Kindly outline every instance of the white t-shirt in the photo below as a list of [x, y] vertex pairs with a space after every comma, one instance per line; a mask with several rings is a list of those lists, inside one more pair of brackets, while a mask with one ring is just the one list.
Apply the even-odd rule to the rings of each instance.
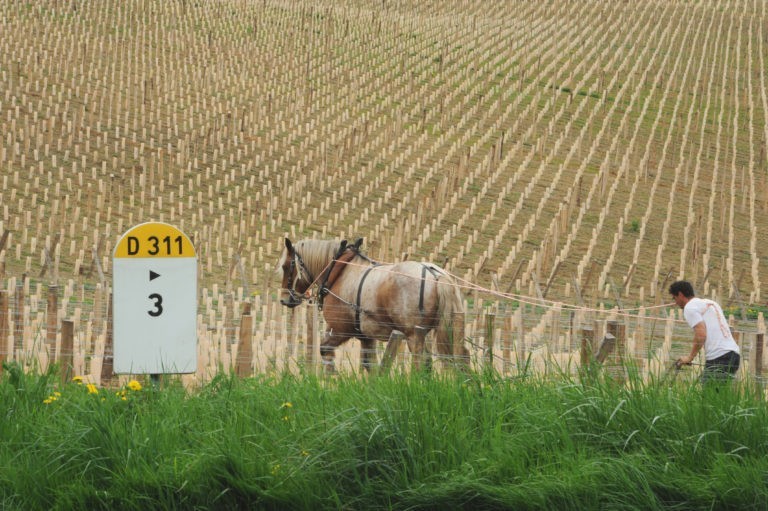
[[731, 334], [729, 325], [719, 304], [711, 300], [694, 297], [685, 305], [683, 312], [686, 321], [692, 328], [699, 323], [704, 321], [707, 333], [706, 340], [704, 346], [706, 360], [713, 360], [731, 351], [740, 353], [739, 348]]

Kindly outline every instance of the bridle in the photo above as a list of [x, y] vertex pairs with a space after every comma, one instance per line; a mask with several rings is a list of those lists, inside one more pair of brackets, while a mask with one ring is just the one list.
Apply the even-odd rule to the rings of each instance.
[[288, 279], [290, 287], [286, 288], [290, 298], [289, 304], [284, 304], [294, 306], [298, 305], [304, 300], [308, 298], [306, 291], [303, 293], [298, 293], [295, 289], [296, 282], [304, 278], [308, 284], [307, 290], [314, 282], [314, 278], [304, 262], [300, 254], [294, 248], [288, 272]]
[[[345, 252], [351, 250], [353, 256], [341, 262], [345, 264], [354, 256], [361, 256], [375, 266], [377, 263], [360, 253], [359, 249], [363, 239], [359, 238], [354, 244], [348, 245], [346, 240], [342, 240], [338, 249], [331, 262], [316, 279], [306, 265], [301, 256], [295, 248], [291, 248], [292, 254], [287, 274], [290, 285], [283, 290], [289, 294], [289, 300], [280, 300], [283, 305], [290, 307], [296, 307], [304, 301], [310, 299], [309, 289], [322, 278], [317, 296], [318, 306], [321, 310], [324, 296], [330, 292], [332, 274], [337, 278], [341, 270], [334, 273], [334, 267]], [[295, 288], [297, 282], [303, 279], [307, 282], [307, 289], [302, 293], [297, 292]], [[343, 302], [354, 305], [338, 297]]]

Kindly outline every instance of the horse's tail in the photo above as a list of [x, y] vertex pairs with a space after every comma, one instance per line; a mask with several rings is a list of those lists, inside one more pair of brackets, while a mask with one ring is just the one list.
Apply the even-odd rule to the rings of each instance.
[[469, 364], [469, 352], [464, 343], [464, 314], [463, 299], [455, 280], [448, 275], [443, 275], [438, 281], [437, 289], [438, 293], [438, 315], [439, 321], [435, 331], [437, 351], [442, 355], [456, 357], [465, 364]]

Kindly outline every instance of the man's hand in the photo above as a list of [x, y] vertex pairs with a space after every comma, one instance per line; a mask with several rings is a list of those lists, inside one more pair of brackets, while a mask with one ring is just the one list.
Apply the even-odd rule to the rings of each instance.
[[676, 362], [676, 366], [679, 370], [682, 366], [687, 365], [691, 365], [692, 361], [692, 357], [688, 356], [683, 356], [679, 358], [678, 358]]

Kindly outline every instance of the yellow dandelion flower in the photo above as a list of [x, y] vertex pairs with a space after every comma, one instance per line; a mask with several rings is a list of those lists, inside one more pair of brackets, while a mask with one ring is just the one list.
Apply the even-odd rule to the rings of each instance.
[[127, 385], [130, 390], [135, 391], [141, 391], [142, 387], [141, 383], [136, 380], [131, 380]]
[[302, 450], [301, 452], [301, 456], [306, 457], [310, 456], [309, 455], [309, 452], [306, 450]]
[[281, 408], [292, 408], [292, 406], [293, 406], [291, 402], [284, 402], [281, 406]]
[[48, 405], [54, 402], [56, 399], [56, 398], [52, 396], [43, 400], [43, 403], [47, 405]]
[[282, 420], [288, 422], [286, 421], [290, 421], [290, 418], [288, 416], [284, 416], [283, 415]]
[[83, 384], [83, 377], [81, 376], [74, 376], [72, 379], [73, 382], [78, 384], [81, 385]]
[[99, 392], [97, 386], [94, 384], [88, 384], [87, 387], [88, 393], [91, 394], [98, 394]]

